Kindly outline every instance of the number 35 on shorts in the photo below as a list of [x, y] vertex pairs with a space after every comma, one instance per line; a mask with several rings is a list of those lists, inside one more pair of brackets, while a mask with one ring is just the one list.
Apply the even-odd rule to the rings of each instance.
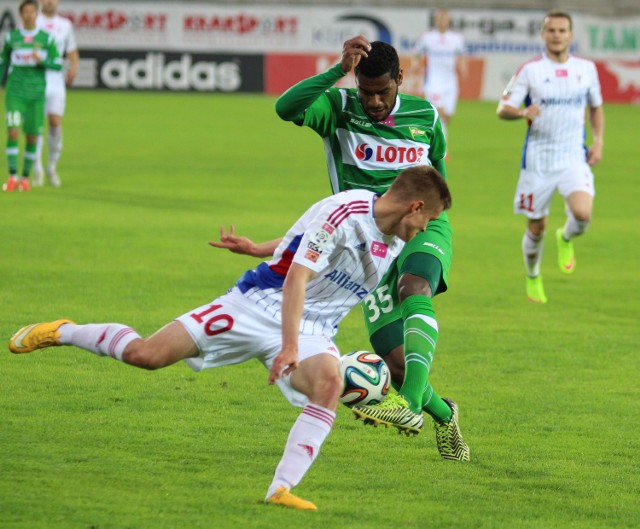
[[370, 294], [364, 298], [363, 303], [365, 318], [371, 323], [375, 322], [384, 314], [388, 314], [393, 310], [394, 306], [393, 298], [389, 292], [389, 284], [385, 285], [381, 285]]

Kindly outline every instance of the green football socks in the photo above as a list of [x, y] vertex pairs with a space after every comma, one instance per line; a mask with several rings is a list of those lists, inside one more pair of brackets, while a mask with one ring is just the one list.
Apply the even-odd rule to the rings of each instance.
[[36, 157], [37, 142], [30, 143], [28, 141], [25, 146], [25, 152], [23, 162], [23, 169], [22, 176], [26, 178], [30, 175], [31, 170], [35, 161]]
[[438, 337], [438, 327], [431, 300], [428, 296], [415, 295], [409, 297], [403, 302], [401, 307], [404, 324], [404, 341], [405, 377], [403, 385], [399, 392], [407, 401], [411, 410], [416, 414], [423, 410], [440, 422], [447, 422], [451, 417], [451, 409], [435, 392], [428, 381], [429, 371], [434, 355]]
[[17, 175], [18, 167], [18, 161], [19, 153], [18, 140], [8, 139], [6, 145], [6, 153], [8, 164], [9, 175]]

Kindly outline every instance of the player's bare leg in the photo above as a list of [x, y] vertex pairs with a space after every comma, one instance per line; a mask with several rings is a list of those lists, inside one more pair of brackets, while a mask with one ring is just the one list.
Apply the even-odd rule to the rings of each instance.
[[123, 324], [109, 323], [78, 325], [68, 320], [58, 320], [53, 322], [33, 324], [23, 327], [10, 339], [9, 348], [13, 353], [26, 353], [53, 346], [72, 345], [86, 350], [100, 356], [108, 356], [140, 368], [153, 370], [168, 366], [186, 358], [197, 356], [198, 352], [196, 346], [191, 337], [179, 322], [171, 322], [147, 339], [142, 339], [134, 329]]

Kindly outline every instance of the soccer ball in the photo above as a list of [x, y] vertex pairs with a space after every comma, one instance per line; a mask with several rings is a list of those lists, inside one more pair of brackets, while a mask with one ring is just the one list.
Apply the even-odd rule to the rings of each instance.
[[366, 351], [354, 351], [341, 356], [340, 371], [345, 383], [345, 387], [339, 401], [349, 407], [359, 404], [367, 405], [381, 402], [388, 394], [390, 382], [389, 370], [382, 358], [376, 354]]

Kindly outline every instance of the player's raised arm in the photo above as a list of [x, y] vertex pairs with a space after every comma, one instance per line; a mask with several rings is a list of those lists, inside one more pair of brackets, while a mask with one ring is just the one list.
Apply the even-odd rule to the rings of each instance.
[[303, 80], [290, 88], [279, 97], [275, 106], [276, 112], [281, 119], [288, 121], [299, 122], [303, 121], [306, 109], [314, 103], [326, 90], [330, 88], [358, 64], [361, 57], [366, 57], [370, 46], [366, 38], [358, 36], [344, 42], [341, 62], [322, 73]]
[[368, 52], [371, 48], [369, 41], [364, 36], [360, 35], [348, 40], [343, 45], [342, 57], [340, 65], [342, 70], [345, 74], [355, 69], [355, 68], [363, 57], [368, 57]]

